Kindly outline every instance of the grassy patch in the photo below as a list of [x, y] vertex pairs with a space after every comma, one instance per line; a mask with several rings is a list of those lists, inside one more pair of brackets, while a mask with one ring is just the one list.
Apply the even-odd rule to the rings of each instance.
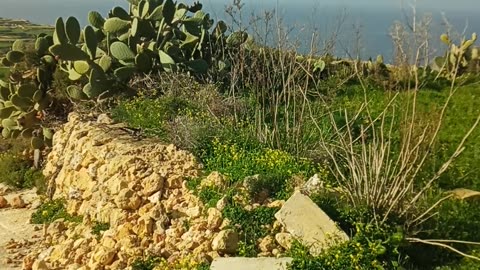
[[98, 236], [100, 236], [102, 232], [106, 231], [110, 228], [110, 224], [109, 223], [95, 222], [92, 227], [92, 233]]
[[65, 206], [65, 200], [61, 199], [55, 199], [57, 200], [48, 201], [43, 204], [32, 214], [31, 221], [32, 224], [48, 224], [54, 222], [55, 220], [63, 218], [66, 221], [77, 223], [81, 223], [84, 217], [78, 216], [73, 216], [67, 213]]
[[7, 151], [0, 154], [0, 171], [2, 171], [2, 177], [0, 178], [0, 182], [4, 182], [4, 183], [16, 188], [21, 189], [37, 187], [38, 192], [42, 194], [45, 190], [45, 180], [41, 170], [37, 170], [32, 167], [31, 161], [27, 160], [18, 153], [14, 153], [13, 151]]

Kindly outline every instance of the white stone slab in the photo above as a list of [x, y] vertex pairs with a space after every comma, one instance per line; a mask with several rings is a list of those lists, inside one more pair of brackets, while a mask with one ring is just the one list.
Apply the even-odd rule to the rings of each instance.
[[287, 270], [288, 264], [292, 262], [293, 258], [252, 258], [234, 257], [229, 258], [216, 258], [212, 263], [210, 269], [213, 270]]
[[307, 196], [303, 195], [297, 190], [289, 199], [279, 211], [275, 215], [276, 219], [285, 227], [287, 231], [304, 245], [310, 248], [311, 255], [319, 255], [321, 251], [335, 245], [349, 240], [348, 236], [345, 232], [338, 228], [334, 221]]

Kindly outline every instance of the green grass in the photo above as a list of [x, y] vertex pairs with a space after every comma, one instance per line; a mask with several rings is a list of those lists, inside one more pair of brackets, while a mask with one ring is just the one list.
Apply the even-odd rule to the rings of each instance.
[[61, 199], [57, 199], [50, 201], [46, 202], [39, 207], [33, 214], [32, 212], [31, 221], [32, 224], [48, 224], [54, 222], [55, 220], [63, 218], [66, 221], [77, 223], [81, 223], [84, 217], [78, 216], [73, 216], [67, 213], [65, 206], [65, 200]]

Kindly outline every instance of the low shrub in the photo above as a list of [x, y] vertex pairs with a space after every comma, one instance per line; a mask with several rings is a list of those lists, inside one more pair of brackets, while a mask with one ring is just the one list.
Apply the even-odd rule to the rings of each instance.
[[79, 223], [83, 221], [83, 217], [79, 216], [73, 216], [67, 213], [65, 206], [65, 199], [57, 199], [43, 203], [32, 215], [31, 218], [31, 224], [48, 224], [53, 222], [58, 219], [63, 219], [69, 222]]
[[100, 236], [102, 232], [106, 231], [110, 228], [110, 224], [108, 223], [106, 223], [95, 221], [92, 227], [92, 233], [98, 236]]
[[30, 188], [37, 187], [38, 193], [43, 193], [45, 190], [45, 182], [44, 177], [41, 171], [33, 168], [32, 167], [31, 161], [26, 160], [26, 159], [18, 154], [16, 154], [11, 151], [6, 151], [8, 152], [0, 153], [0, 171], [2, 172], [2, 176], [0, 177], [0, 181], [10, 186], [20, 189]]

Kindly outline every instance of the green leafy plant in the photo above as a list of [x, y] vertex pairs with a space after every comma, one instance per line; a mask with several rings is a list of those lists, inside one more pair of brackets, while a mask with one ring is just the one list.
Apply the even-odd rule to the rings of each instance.
[[55, 220], [63, 218], [66, 221], [78, 223], [82, 222], [83, 217], [79, 216], [73, 216], [67, 213], [65, 206], [65, 200], [61, 199], [58, 199], [50, 201], [44, 203], [32, 214], [31, 221], [32, 224], [48, 224], [54, 222]]
[[109, 223], [95, 222], [94, 223], [92, 227], [92, 233], [98, 236], [100, 236], [102, 232], [108, 230], [110, 228], [110, 224]]
[[252, 210], [246, 210], [240, 205], [235, 205], [232, 201], [222, 212], [224, 217], [230, 220], [232, 225], [238, 225], [238, 229], [240, 234], [240, 240], [238, 252], [239, 256], [255, 257], [259, 252], [258, 247], [256, 246], [258, 238], [259, 239], [266, 236], [269, 232], [265, 225], [272, 225], [275, 219], [274, 215], [278, 210], [277, 208], [259, 207]]
[[27, 160], [23, 157], [11, 151], [7, 151], [0, 154], [0, 170], [4, 173], [0, 181], [13, 187], [21, 189], [37, 187], [38, 192], [41, 193], [45, 190], [45, 183], [44, 178], [42, 172], [33, 168], [31, 162]]

